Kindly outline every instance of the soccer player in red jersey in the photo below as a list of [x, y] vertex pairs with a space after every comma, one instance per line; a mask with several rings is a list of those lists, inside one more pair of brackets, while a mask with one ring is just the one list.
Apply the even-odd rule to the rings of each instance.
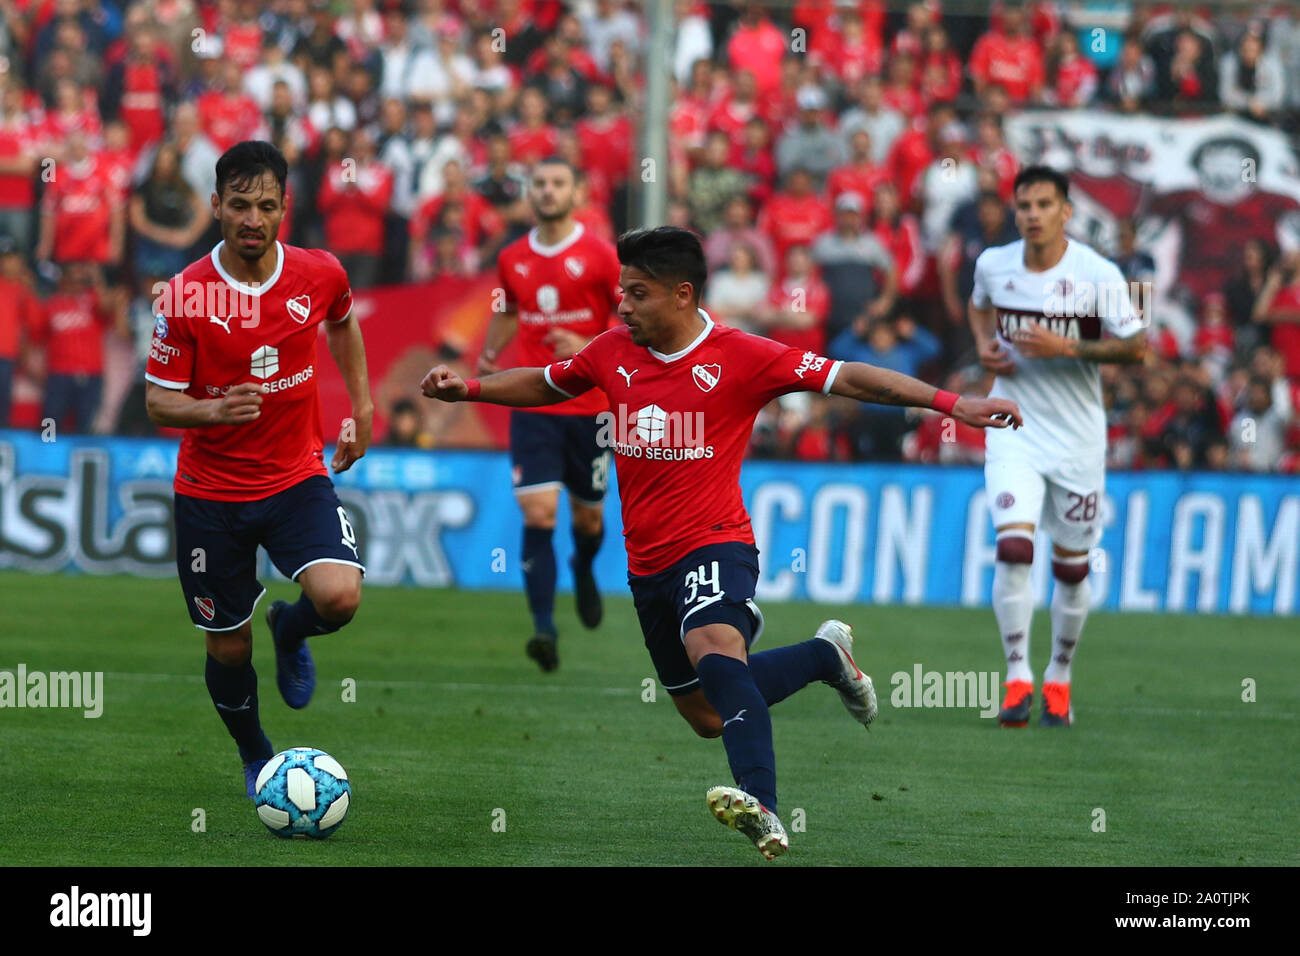
[[256, 675], [251, 662], [253, 612], [264, 591], [256, 577], [256, 550], [261, 544], [277, 568], [303, 588], [297, 603], [274, 602], [265, 615], [276, 648], [277, 686], [291, 708], [306, 707], [315, 685], [314, 665], [305, 637], [336, 631], [351, 620], [360, 602], [363, 568], [354, 531], [326, 473], [316, 374], [318, 327], [324, 323], [328, 347], [344, 379], [353, 406], [330, 464], [336, 473], [345, 471], [368, 450], [373, 412], [361, 332], [351, 310], [351, 291], [346, 272], [330, 252], [285, 246], [275, 239], [283, 214], [287, 161], [271, 143], [247, 140], [228, 149], [216, 163], [216, 191], [210, 199], [223, 239], [210, 253], [173, 277], [158, 297], [155, 328], [146, 373], [146, 399], [149, 416], [158, 425], [184, 429], [174, 485], [177, 565], [188, 612], [207, 638], [206, 684], [219, 714], [239, 748], [250, 798], [258, 772], [274, 752], [260, 725]]
[[546, 406], [601, 388], [613, 407], [603, 419], [601, 441], [615, 452], [631, 586], [645, 641], [660, 678], [681, 714], [701, 737], [722, 737], [737, 787], [712, 787], [705, 799], [717, 818], [748, 836], [768, 860], [787, 849], [788, 839], [777, 815], [775, 765], [768, 707], [816, 680], [831, 684], [856, 720], [869, 725], [878, 708], [872, 682], [853, 662], [851, 630], [839, 621], [827, 621], [810, 641], [751, 655], [748, 650], [762, 631], [763, 618], [754, 600], [759, 558], [739, 485], [740, 466], [758, 411], [776, 396], [795, 391], [819, 391], [882, 404], [933, 407], [978, 428], [1022, 423], [1014, 401], [958, 397], [905, 375], [860, 363], [840, 362], [716, 324], [698, 307], [707, 267], [698, 239], [686, 229], [663, 227], [624, 234], [618, 244], [623, 295], [617, 311], [624, 324], [603, 333], [571, 358], [540, 367], [514, 369], [467, 382], [440, 364], [420, 383], [425, 396], [446, 401], [477, 400], [518, 407]]
[[[617, 306], [619, 264], [615, 246], [590, 234], [574, 218], [576, 180], [574, 168], [566, 161], [552, 157], [534, 165], [528, 195], [539, 225], [501, 251], [497, 263], [505, 306], [490, 321], [479, 363], [479, 374], [496, 373], [499, 353], [516, 336], [522, 364], [537, 367], [570, 358], [608, 328]], [[510, 438], [514, 491], [524, 517], [522, 564], [534, 631], [525, 651], [546, 672], [558, 667], [557, 632], [553, 619], [556, 564], [552, 541], [560, 489], [568, 488], [573, 522], [574, 557], [572, 563], [578, 614], [586, 628], [599, 625], [603, 607], [591, 567], [603, 537], [602, 509], [611, 454], [597, 443], [597, 414], [608, 409], [604, 394], [594, 389], [584, 396], [546, 408], [512, 413]]]

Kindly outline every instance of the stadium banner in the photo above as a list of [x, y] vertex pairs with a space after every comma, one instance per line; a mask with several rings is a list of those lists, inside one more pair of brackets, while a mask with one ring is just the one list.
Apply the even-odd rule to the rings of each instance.
[[[882, 465], [827, 465], [750, 461], [742, 471], [742, 485], [761, 554], [760, 600], [811, 600], [816, 602], [988, 606], [996, 547], [979, 468]], [[1143, 472], [1111, 474], [1099, 517], [1105, 532], [1091, 559], [1094, 603], [1112, 610], [1295, 614], [1300, 570], [1300, 482], [1285, 476]], [[166, 577], [173, 576], [172, 483], [178, 445], [168, 440], [67, 437], [46, 443], [36, 434], [0, 431], [0, 568]], [[374, 448], [348, 472], [333, 477], [356, 532], [370, 585], [519, 589], [520, 518], [511, 490], [509, 456], [494, 451], [416, 451]], [[616, 487], [606, 499], [607, 537], [597, 562], [597, 577], [611, 593], [621, 592], [626, 574]], [[1040, 531], [1033, 574], [1036, 597], [1043, 604], [1050, 596], [1049, 543]], [[561, 588], [570, 588], [571, 536], [562, 530], [555, 537]], [[263, 580], [277, 576], [263, 556]], [[569, 526], [563, 503], [559, 528]]]
[[1006, 142], [1024, 164], [1045, 163], [1070, 174], [1074, 212], [1067, 231], [1105, 253], [1117, 251], [1120, 221], [1129, 217], [1137, 222], [1139, 247], [1151, 253], [1157, 266], [1152, 280], [1153, 320], [1183, 340], [1195, 333], [1194, 316], [1205, 294], [1221, 291], [1240, 266], [1242, 245], [1251, 238], [1288, 250], [1300, 247], [1300, 158], [1283, 132], [1227, 114], [1198, 118], [1170, 118], [1081, 110], [1022, 111], [1006, 117]]

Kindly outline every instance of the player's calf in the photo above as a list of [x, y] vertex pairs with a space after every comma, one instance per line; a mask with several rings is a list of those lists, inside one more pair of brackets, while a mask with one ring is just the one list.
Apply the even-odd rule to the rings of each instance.
[[698, 736], [709, 739], [721, 737], [723, 728], [723, 721], [704, 695], [703, 691], [697, 688], [690, 693], [671, 697], [674, 705]]
[[1006, 665], [1006, 679], [1009, 688], [1012, 684], [1032, 684], [1033, 677], [1029, 662], [1030, 627], [1033, 614], [1033, 596], [1030, 581], [1030, 572], [1034, 554], [1033, 529], [1016, 526], [998, 529], [997, 558], [993, 577], [992, 601], [1002, 643]]

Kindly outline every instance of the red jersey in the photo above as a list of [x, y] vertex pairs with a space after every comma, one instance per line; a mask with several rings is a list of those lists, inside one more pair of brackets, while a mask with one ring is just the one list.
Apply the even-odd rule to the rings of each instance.
[[779, 309], [792, 311], [799, 304], [799, 312], [813, 320], [810, 328], [800, 329], [789, 327], [771, 329], [768, 333], [769, 338], [788, 347], [804, 351], [823, 352], [826, 347], [825, 321], [829, 314], [831, 302], [829, 289], [821, 279], [813, 275], [797, 279], [788, 276], [770, 289], [768, 299], [769, 304]]
[[914, 204], [914, 190], [919, 177], [935, 158], [930, 147], [924, 124], [914, 124], [896, 139], [887, 158], [887, 164], [894, 184], [899, 194], [901, 204], [905, 209]]
[[867, 76], [878, 76], [883, 68], [884, 58], [884, 45], [879, 35], [864, 33], [856, 41], [850, 41], [834, 31], [827, 30], [815, 32], [809, 48], [810, 58], [822, 73], [834, 76], [845, 86], [851, 86]]
[[100, 141], [102, 134], [102, 124], [97, 108], [92, 106], [70, 112], [52, 111], [46, 113], [38, 128], [37, 135], [42, 149], [62, 147], [72, 132], [81, 131], [92, 147]]
[[237, 63], [246, 70], [256, 66], [261, 58], [262, 38], [262, 28], [256, 20], [225, 24], [222, 32], [225, 58]]
[[224, 92], [209, 92], [198, 97], [198, 107], [202, 129], [219, 151], [223, 152], [239, 142], [254, 138], [263, 122], [257, 102], [250, 96], [242, 93], [228, 98]]
[[921, 117], [925, 112], [925, 101], [920, 92], [910, 86], [898, 86], [891, 84], [884, 88], [881, 98], [883, 106], [905, 117]]
[[146, 373], [147, 381], [201, 399], [218, 398], [236, 384], [261, 383], [264, 396], [260, 417], [248, 424], [199, 427], [184, 429], [174, 486], [177, 493], [210, 500], [249, 501], [265, 498], [312, 476], [326, 473], [322, 451], [324, 444], [316, 375], [319, 323], [344, 319], [351, 309], [351, 292], [346, 273], [332, 253], [278, 244], [279, 265], [267, 282], [257, 288], [233, 280], [219, 262], [220, 244], [171, 280], [156, 321]]
[[739, 482], [740, 469], [758, 411], [776, 396], [795, 391], [828, 392], [842, 363], [716, 324], [701, 310], [706, 326], [690, 346], [670, 356], [634, 344], [624, 325], [605, 332], [571, 359], [552, 364], [543, 371], [549, 384], [563, 394], [576, 396], [598, 387], [610, 397], [611, 411], [602, 417], [602, 435], [614, 453], [630, 573], [640, 575], [657, 574], [700, 546], [725, 542], [755, 543]]
[[707, 126], [710, 131], [719, 130], [727, 135], [733, 148], [743, 148], [745, 144], [744, 128], [753, 117], [761, 115], [753, 101], [746, 102], [729, 97], [720, 103], [710, 115]]
[[150, 143], [163, 138], [166, 130], [164, 111], [163, 83], [164, 79], [163, 68], [156, 62], [143, 63], [127, 63], [124, 68], [122, 97], [119, 114], [120, 118], [130, 128], [132, 148], [138, 151]]
[[[27, 120], [19, 118], [12, 122], [0, 126], [0, 159], [10, 160], [25, 154], [37, 154], [39, 139], [35, 130]], [[32, 209], [35, 201], [34, 178], [33, 174], [0, 174], [0, 208]]]
[[393, 189], [393, 174], [380, 163], [367, 163], [355, 169], [351, 175], [340, 161], [327, 170], [321, 185], [317, 206], [324, 219], [326, 243], [336, 253], [363, 253], [383, 255], [385, 220]]
[[633, 132], [627, 117], [620, 115], [612, 115], [601, 118], [586, 118], [576, 121], [575, 130], [579, 143], [582, 167], [589, 174], [600, 171], [611, 186], [620, 185], [628, 179], [632, 155]]
[[106, 168], [93, 155], [80, 163], [63, 163], [59, 175], [50, 182], [42, 199], [42, 211], [54, 215], [54, 246], [51, 257], [57, 262], [84, 261], [106, 263], [109, 258], [110, 209], [121, 202], [118, 185], [112, 169]]
[[101, 375], [103, 370], [103, 331], [113, 318], [104, 308], [98, 294], [93, 289], [76, 292], [57, 292], [49, 297], [37, 314], [37, 321], [32, 331], [34, 340], [44, 344], [46, 352], [46, 366], [49, 374], [70, 375]]
[[1055, 101], [1058, 106], [1067, 107], [1082, 107], [1088, 105], [1095, 96], [1099, 80], [1097, 68], [1086, 56], [1076, 55], [1071, 61], [1059, 63], [1055, 86]]
[[833, 221], [829, 206], [823, 197], [815, 194], [799, 197], [779, 191], [771, 197], [759, 216], [757, 227], [771, 237], [779, 266], [783, 271], [785, 256], [789, 248], [798, 245], [810, 245], [819, 234], [832, 227]]
[[24, 331], [34, 332], [41, 322], [40, 307], [35, 297], [27, 287], [16, 280], [0, 277], [0, 359], [15, 360]]
[[732, 71], [749, 70], [754, 74], [760, 96], [775, 91], [780, 82], [781, 63], [787, 52], [785, 34], [765, 17], [753, 28], [740, 23], [727, 44], [727, 60]]
[[1044, 69], [1041, 50], [1037, 41], [1029, 37], [1011, 37], [995, 32], [988, 32], [978, 39], [970, 55], [970, 66], [972, 74], [987, 84], [1002, 86], [1013, 103], [1021, 103], [1028, 99], [1034, 88], [1043, 85]]
[[507, 134], [512, 160], [527, 165], [531, 164], [555, 154], [558, 146], [558, 136], [556, 128], [549, 124], [534, 128], [518, 125]]
[[837, 196], [845, 192], [856, 192], [862, 197], [867, 209], [871, 207], [876, 187], [890, 180], [889, 171], [884, 167], [868, 163], [864, 165], [845, 165], [832, 170], [827, 179], [827, 192], [832, 204]]
[[[521, 367], [547, 366], [556, 360], [554, 348], [543, 341], [548, 332], [557, 326], [591, 339], [608, 329], [617, 308], [620, 270], [616, 247], [591, 235], [579, 222], [569, 236], [552, 246], [541, 245], [537, 229], [506, 246], [498, 256], [498, 278], [505, 293], [507, 310], [518, 312], [517, 340]], [[604, 395], [598, 390], [566, 403], [529, 409], [537, 413], [567, 415], [594, 415], [609, 408]]]
[[[1270, 343], [1283, 357], [1285, 364], [1285, 375], [1293, 380], [1300, 376], [1300, 283], [1293, 283], [1280, 289], [1274, 299], [1269, 311], [1274, 320], [1271, 327]], [[1287, 320], [1276, 318], [1279, 314], [1287, 316]]]

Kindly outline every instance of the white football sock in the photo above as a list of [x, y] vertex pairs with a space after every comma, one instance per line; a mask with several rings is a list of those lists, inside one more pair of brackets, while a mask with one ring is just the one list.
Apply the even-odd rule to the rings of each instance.
[[1085, 577], [1079, 584], [1068, 584], [1057, 579], [1051, 604], [1052, 640], [1052, 657], [1044, 675], [1044, 682], [1069, 684], [1071, 677], [1071, 664], [1090, 606], [1090, 588], [1089, 579]]
[[1001, 635], [1006, 665], [1006, 681], [1022, 680], [1032, 683], [1033, 679], [1029, 659], [1029, 634], [1033, 611], [1033, 597], [1030, 582], [1030, 564], [997, 561], [995, 565], [992, 593], [992, 603]]

